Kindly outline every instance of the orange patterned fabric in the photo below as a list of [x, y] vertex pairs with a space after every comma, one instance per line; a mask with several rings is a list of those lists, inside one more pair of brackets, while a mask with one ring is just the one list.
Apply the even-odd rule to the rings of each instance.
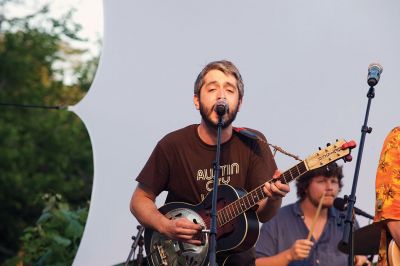
[[[374, 222], [377, 222], [389, 219], [400, 220], [400, 127], [396, 127], [389, 133], [384, 142], [380, 157], [379, 163], [376, 176], [376, 194], [375, 215]], [[387, 256], [386, 252], [387, 248], [386, 233], [384, 229], [381, 233], [381, 239], [378, 265], [383, 266], [387, 265]]]

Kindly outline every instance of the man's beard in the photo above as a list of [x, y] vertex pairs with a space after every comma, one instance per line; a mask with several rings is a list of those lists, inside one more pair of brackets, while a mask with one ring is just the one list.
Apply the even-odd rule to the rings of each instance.
[[[210, 128], [216, 129], [219, 127], [218, 126], [217, 122], [213, 122], [210, 117], [214, 111], [215, 107], [215, 104], [211, 109], [207, 109], [201, 102], [199, 103], [200, 107], [200, 113], [205, 124]], [[235, 119], [238, 112], [239, 105], [237, 105], [235, 109], [231, 111], [229, 107], [227, 113], [228, 118], [225, 120], [223, 122], [222, 128], [224, 129], [228, 127]]]

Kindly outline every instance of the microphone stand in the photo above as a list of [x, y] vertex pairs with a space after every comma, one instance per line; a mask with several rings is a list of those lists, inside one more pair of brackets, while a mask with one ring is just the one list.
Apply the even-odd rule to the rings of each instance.
[[220, 160], [221, 138], [221, 132], [223, 124], [222, 115], [219, 114], [218, 117], [217, 141], [216, 154], [216, 158], [214, 162], [214, 169], [213, 186], [212, 197], [211, 218], [210, 239], [210, 243], [209, 256], [210, 262], [209, 260], [211, 266], [216, 266], [216, 246], [217, 224], [217, 200], [218, 180], [220, 169]]
[[364, 123], [361, 129], [362, 134], [361, 135], [360, 144], [356, 164], [354, 176], [351, 193], [347, 198], [348, 204], [345, 222], [345, 226], [342, 239], [339, 245], [349, 250], [348, 266], [354, 266], [354, 244], [353, 240], [354, 230], [354, 226], [353, 211], [356, 200], [356, 196], [355, 196], [361, 162], [364, 145], [365, 139], [367, 133], [371, 133], [372, 128], [367, 126], [368, 118], [370, 109], [371, 101], [375, 97], [374, 87], [371, 85], [367, 94], [368, 100]]
[[132, 236], [132, 240], [134, 240], [133, 244], [132, 244], [130, 252], [127, 259], [125, 263], [125, 266], [128, 266], [132, 256], [132, 254], [134, 258], [134, 253], [138, 245], [139, 245], [138, 262], [137, 266], [138, 265], [141, 265], [143, 260], [143, 253], [142, 255], [143, 250], [143, 246], [144, 242], [142, 234], [144, 231], [144, 227], [140, 225], [137, 226], [138, 232], [136, 236]]

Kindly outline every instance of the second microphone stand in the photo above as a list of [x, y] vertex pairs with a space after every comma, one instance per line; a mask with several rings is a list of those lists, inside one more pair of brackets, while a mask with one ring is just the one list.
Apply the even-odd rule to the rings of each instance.
[[371, 102], [375, 95], [374, 88], [372, 85], [367, 93], [368, 101], [364, 122], [361, 131], [361, 136], [357, 159], [356, 163], [354, 176], [351, 193], [348, 197], [348, 204], [346, 217], [345, 222], [345, 226], [342, 239], [339, 245], [350, 251], [349, 252], [348, 266], [354, 266], [354, 246], [353, 237], [354, 229], [353, 210], [356, 200], [356, 191], [363, 150], [364, 146], [365, 138], [367, 133], [371, 133], [372, 128], [367, 126], [370, 108]]
[[210, 239], [209, 244], [210, 242], [209, 256], [210, 262], [209, 260], [211, 266], [216, 266], [216, 247], [217, 225], [217, 203], [218, 181], [220, 169], [220, 161], [221, 139], [221, 133], [223, 125], [222, 115], [218, 114], [217, 137], [216, 158], [214, 162], [214, 172], [212, 197], [211, 218]]
[[144, 227], [140, 225], [138, 225], [137, 228], [138, 230], [137, 235], [132, 237], [132, 240], [134, 240], [133, 244], [132, 244], [130, 252], [127, 259], [125, 263], [125, 266], [128, 266], [130, 262], [132, 257], [134, 257], [135, 252], [138, 246], [139, 246], [139, 252], [137, 256], [137, 265], [141, 266], [143, 261], [143, 250], [144, 240], [142, 235], [144, 231]]

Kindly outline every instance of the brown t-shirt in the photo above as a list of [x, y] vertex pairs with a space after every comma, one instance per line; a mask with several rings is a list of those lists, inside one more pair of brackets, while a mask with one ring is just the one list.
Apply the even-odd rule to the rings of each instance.
[[[204, 198], [213, 188], [213, 164], [216, 154], [216, 145], [206, 145], [200, 138], [197, 131], [198, 125], [191, 125], [170, 133], [160, 140], [156, 146], [146, 164], [140, 173], [136, 180], [144, 185], [157, 195], [163, 191], [168, 191], [166, 202], [179, 201], [194, 204], [201, 202]], [[267, 144], [250, 138], [233, 131], [232, 137], [226, 142], [221, 145], [220, 170], [219, 184], [228, 184], [236, 188], [243, 188], [249, 191], [264, 183], [271, 178], [276, 169], [276, 165], [271, 152]], [[259, 132], [252, 130], [264, 139], [266, 138]]]
[[[158, 142], [150, 157], [136, 180], [157, 195], [163, 191], [168, 191], [166, 202], [178, 201], [193, 204], [200, 203], [213, 188], [213, 164], [216, 154], [216, 145], [207, 145], [200, 138], [197, 131], [198, 125], [191, 125], [168, 134]], [[219, 184], [228, 184], [236, 188], [240, 188], [250, 191], [271, 179], [277, 167], [271, 152], [267, 144], [248, 137], [234, 131], [232, 137], [226, 142], [221, 145], [221, 153], [220, 162], [221, 168], [219, 180]], [[246, 251], [230, 256], [230, 265], [255, 265], [255, 252], [254, 247]], [[249, 129], [260, 137], [265, 140], [264, 135], [254, 130]]]

